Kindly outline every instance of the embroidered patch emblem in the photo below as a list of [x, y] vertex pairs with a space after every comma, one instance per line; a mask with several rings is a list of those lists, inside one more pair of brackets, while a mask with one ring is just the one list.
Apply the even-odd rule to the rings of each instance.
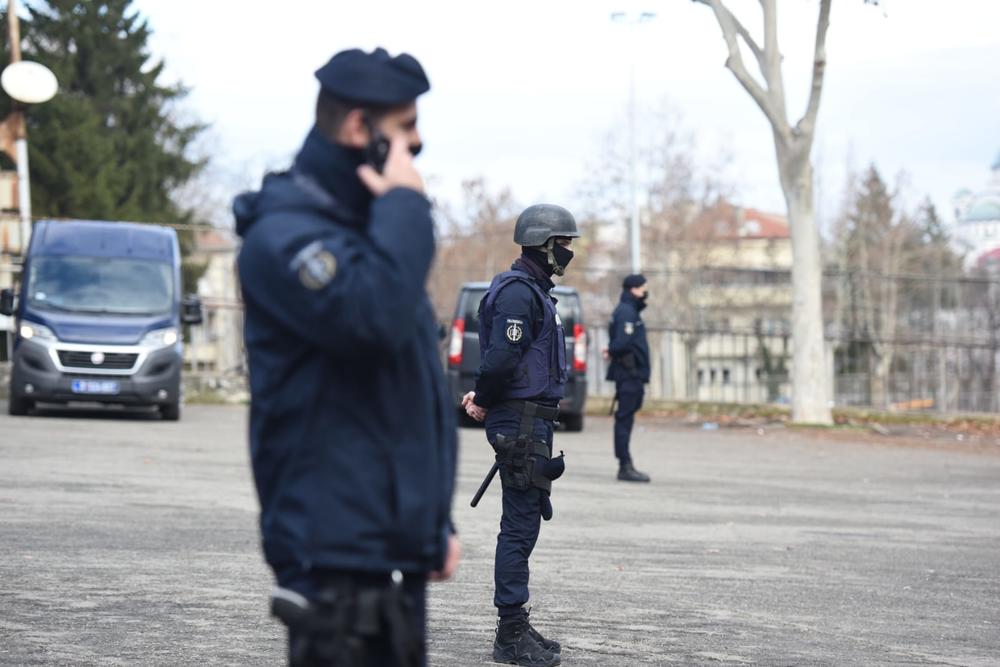
[[507, 320], [506, 336], [509, 342], [514, 343], [518, 343], [523, 337], [523, 321], [512, 319]]
[[629, 336], [633, 335], [635, 328], [634, 323], [630, 322], [626, 322], [624, 325], [624, 330], [625, 334]]
[[335, 276], [337, 266], [336, 259], [332, 253], [323, 247], [322, 242], [316, 241], [303, 248], [292, 260], [291, 269], [296, 272], [300, 281], [307, 289], [318, 290], [328, 285]]

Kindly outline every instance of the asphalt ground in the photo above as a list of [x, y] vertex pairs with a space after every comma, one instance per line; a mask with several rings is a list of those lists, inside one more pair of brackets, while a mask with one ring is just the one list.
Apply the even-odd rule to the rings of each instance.
[[[583, 434], [556, 433], [556, 447], [567, 452], [567, 473], [553, 489], [554, 519], [544, 525], [532, 562], [532, 619], [543, 633], [563, 642], [564, 665], [1000, 665], [1000, 455], [995, 451], [944, 447], [784, 430], [726, 429], [710, 431], [640, 417], [632, 447], [637, 466], [654, 476], [649, 486], [616, 482], [608, 418], [590, 418]], [[0, 417], [0, 665], [277, 665], [284, 659], [284, 632], [265, 613], [271, 578], [261, 559], [245, 438], [246, 411], [241, 407], [189, 406], [181, 423], [165, 423], [146, 413], [58, 411], [25, 418]], [[481, 430], [463, 429], [460, 476], [454, 514], [466, 553], [455, 580], [432, 586], [429, 601], [430, 665], [488, 664], [493, 630], [492, 561], [499, 516], [499, 486], [493, 487], [475, 511], [468, 503], [492, 459]]]

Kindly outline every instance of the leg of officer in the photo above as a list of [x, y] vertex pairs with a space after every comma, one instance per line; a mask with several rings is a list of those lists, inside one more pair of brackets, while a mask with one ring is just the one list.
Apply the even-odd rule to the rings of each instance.
[[[494, 603], [498, 610], [498, 626], [493, 656], [496, 661], [534, 667], [549, 667], [560, 663], [559, 657], [539, 642], [540, 637], [529, 624], [524, 608], [529, 599], [529, 560], [539, 535], [544, 490], [534, 487], [523, 490], [502, 487], [502, 513], [495, 557], [495, 592]], [[520, 429], [520, 414], [505, 407], [491, 409], [487, 417], [487, 432], [492, 442], [497, 433], [516, 439]], [[536, 418], [533, 425], [533, 436], [552, 446], [552, 423]]]
[[639, 472], [633, 466], [630, 448], [630, 440], [636, 414], [642, 407], [644, 396], [644, 385], [639, 379], [629, 379], [617, 383], [618, 406], [615, 416], [614, 435], [615, 455], [619, 462], [618, 479], [624, 481], [635, 481], [644, 482], [649, 481], [649, 476]]
[[[529, 573], [528, 560], [535, 545], [540, 530], [541, 512], [540, 488], [531, 487], [522, 491], [502, 486], [503, 509], [497, 543], [495, 565], [495, 603], [501, 615], [519, 610], [529, 599], [528, 585]], [[517, 438], [520, 429], [521, 415], [507, 406], [497, 406], [487, 414], [486, 429], [490, 443], [494, 442], [497, 434], [501, 434], [508, 438]], [[551, 437], [544, 421], [535, 419], [533, 428], [535, 437], [551, 442]]]

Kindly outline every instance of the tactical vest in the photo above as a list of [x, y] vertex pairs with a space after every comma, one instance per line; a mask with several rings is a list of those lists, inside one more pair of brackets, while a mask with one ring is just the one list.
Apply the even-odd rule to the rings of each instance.
[[[564, 389], [568, 376], [565, 337], [562, 324], [553, 301], [537, 284], [529, 274], [515, 269], [496, 275], [479, 306], [479, 337], [481, 356], [485, 354], [491, 339], [491, 329], [495, 312], [495, 302], [504, 287], [515, 281], [520, 281], [528, 285], [543, 306], [544, 313], [542, 325], [530, 347], [524, 352], [502, 400], [523, 399], [541, 399], [558, 400], [564, 397]], [[534, 323], [525, 323], [528, 327]]]

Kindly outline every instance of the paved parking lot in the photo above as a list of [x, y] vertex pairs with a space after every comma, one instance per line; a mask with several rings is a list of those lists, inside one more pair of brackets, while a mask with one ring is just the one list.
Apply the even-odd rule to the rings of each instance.
[[[655, 478], [649, 486], [628, 486], [613, 480], [609, 420], [591, 418], [583, 434], [557, 434], [557, 447], [566, 450], [568, 470], [554, 492], [555, 519], [544, 526], [532, 564], [533, 618], [543, 632], [563, 641], [565, 665], [926, 665], [1000, 665], [1000, 456], [990, 453], [866, 443], [793, 432], [704, 431], [644, 419], [633, 444], [638, 466]], [[280, 628], [266, 617], [266, 599], [271, 583], [259, 553], [245, 442], [245, 409], [193, 405], [177, 425], [139, 415], [62, 412], [27, 418], [0, 417], [0, 665], [280, 665], [284, 646]], [[476, 511], [467, 504], [489, 464], [488, 448], [477, 430], [462, 430], [460, 485], [454, 512], [467, 554], [456, 581], [433, 586], [431, 597], [431, 665], [474, 665], [488, 662], [493, 623], [492, 556], [499, 513], [498, 488], [494, 486]]]

